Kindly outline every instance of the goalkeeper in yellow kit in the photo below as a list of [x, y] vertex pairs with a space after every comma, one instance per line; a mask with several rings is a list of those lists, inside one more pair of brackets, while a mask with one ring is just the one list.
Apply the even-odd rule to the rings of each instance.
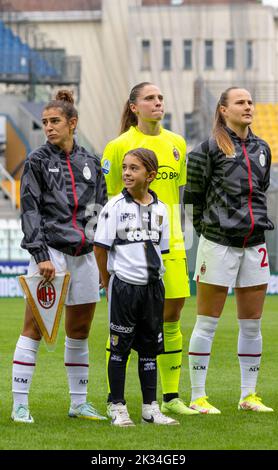
[[[143, 82], [133, 87], [128, 100], [123, 110], [120, 136], [108, 143], [104, 151], [102, 162], [102, 167], [106, 180], [108, 192], [110, 196], [118, 194], [123, 189], [122, 176], [122, 158], [131, 149], [141, 147], [153, 150], [157, 155], [159, 166], [157, 177], [151, 184], [151, 189], [157, 193], [159, 199], [167, 205], [170, 228], [170, 253], [163, 256], [166, 272], [164, 276], [165, 292], [164, 321], [164, 353], [158, 356], [158, 363], [161, 379], [163, 398], [161, 409], [163, 413], [188, 414], [196, 414], [195, 410], [188, 408], [178, 395], [182, 355], [182, 336], [180, 328], [180, 315], [184, 304], [185, 298], [190, 296], [185, 249], [181, 226], [179, 192], [180, 186], [184, 186], [186, 182], [186, 166], [185, 162], [186, 146], [185, 140], [181, 136], [162, 128], [161, 124], [164, 114], [164, 104], [163, 97], [158, 87], [148, 82]], [[107, 349], [109, 356], [109, 343]]]

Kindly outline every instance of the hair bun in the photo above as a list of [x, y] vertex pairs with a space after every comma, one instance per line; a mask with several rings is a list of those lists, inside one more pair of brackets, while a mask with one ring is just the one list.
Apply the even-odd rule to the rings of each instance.
[[55, 99], [59, 101], [62, 101], [71, 103], [73, 105], [74, 103], [73, 92], [65, 89], [61, 90], [59, 90], [56, 95]]

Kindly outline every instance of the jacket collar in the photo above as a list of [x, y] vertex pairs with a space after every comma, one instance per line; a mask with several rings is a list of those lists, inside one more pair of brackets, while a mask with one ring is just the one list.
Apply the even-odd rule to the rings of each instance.
[[[48, 141], [47, 140], [46, 144], [50, 149], [52, 153], [58, 154], [60, 156], [66, 156], [66, 152], [56, 145], [52, 144]], [[78, 146], [75, 140], [73, 142], [73, 147], [71, 153], [70, 151], [70, 155], [75, 154], [78, 149]]]
[[[122, 193], [125, 198], [127, 202], [133, 202], [137, 204], [138, 204], [133, 198], [131, 194], [130, 194], [126, 188], [125, 187], [122, 191]], [[151, 195], [153, 197], [153, 201], [148, 205], [150, 205], [154, 203], [157, 204], [158, 200], [157, 196], [155, 192], [149, 189], [148, 190], [148, 191]]]
[[250, 127], [248, 129], [248, 134], [246, 138], [247, 139], [242, 139], [232, 130], [229, 127], [225, 126], [225, 129], [228, 133], [232, 139], [240, 143], [244, 142], [243, 141], [247, 143], [253, 140], [254, 139], [254, 135]]

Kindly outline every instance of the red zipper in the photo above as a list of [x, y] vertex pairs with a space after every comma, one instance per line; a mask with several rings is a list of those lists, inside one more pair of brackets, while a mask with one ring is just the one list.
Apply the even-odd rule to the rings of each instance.
[[72, 222], [73, 226], [76, 230], [80, 232], [82, 241], [81, 240], [81, 245], [76, 249], [75, 256], [78, 256], [82, 249], [84, 245], [86, 240], [84, 232], [78, 227], [77, 223], [77, 219], [78, 201], [76, 190], [75, 181], [74, 175], [71, 167], [70, 160], [70, 154], [68, 153], [67, 152], [66, 157], [67, 163], [71, 179], [72, 185], [73, 194], [74, 202], [74, 208], [72, 216]]
[[243, 247], [245, 247], [247, 243], [248, 240], [253, 232], [254, 228], [254, 218], [252, 206], [252, 197], [253, 189], [252, 178], [252, 174], [250, 162], [247, 152], [246, 147], [244, 143], [242, 143], [242, 147], [244, 155], [246, 160], [248, 171], [249, 192], [248, 199], [248, 205], [251, 221], [251, 227], [249, 232], [245, 238], [244, 237], [244, 242]]

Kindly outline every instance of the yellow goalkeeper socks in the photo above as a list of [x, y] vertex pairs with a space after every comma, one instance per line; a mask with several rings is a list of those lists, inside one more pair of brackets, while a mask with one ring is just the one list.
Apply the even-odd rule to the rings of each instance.
[[175, 322], [164, 322], [163, 328], [164, 330], [164, 353], [158, 356], [157, 360], [160, 374], [163, 395], [170, 394], [178, 395], [181, 368], [182, 356], [182, 335], [180, 329], [180, 321]]

